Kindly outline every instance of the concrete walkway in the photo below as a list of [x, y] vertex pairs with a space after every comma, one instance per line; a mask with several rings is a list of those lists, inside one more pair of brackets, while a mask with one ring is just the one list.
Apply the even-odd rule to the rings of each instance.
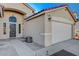
[[[0, 41], [0, 57], [2, 55], [2, 56], [32, 56], [35, 55], [35, 51], [40, 49], [39, 49], [44, 48], [39, 45], [36, 44], [34, 43], [26, 43], [26, 42], [22, 42], [21, 40], [18, 39], [7, 40], [6, 42], [5, 40]], [[5, 44], [5, 45], [4, 44]], [[4, 46], [3, 45], [4, 45]]]
[[[46, 52], [48, 49], [48, 54], [51, 54], [63, 49], [72, 53], [79, 56], [79, 40], [69, 40], [58, 43], [53, 45], [49, 47], [44, 48], [44, 47], [38, 45], [33, 43], [26, 43], [21, 41], [17, 39], [13, 39], [13, 40], [4, 41], [0, 41], [0, 56], [32, 56], [36, 55], [36, 52], [38, 52], [38, 55], [42, 55], [46, 55]], [[45, 54], [44, 54], [44, 53], [45, 53]]]
[[11, 46], [7, 40], [7, 42], [5, 41], [0, 41], [0, 56], [18, 56], [18, 55], [15, 49], [13, 49], [15, 48]]
[[17, 52], [19, 56], [29, 56], [34, 55], [34, 52], [27, 46], [21, 41], [16, 39], [17, 40], [12, 40], [10, 41], [11, 47], [12, 45]]

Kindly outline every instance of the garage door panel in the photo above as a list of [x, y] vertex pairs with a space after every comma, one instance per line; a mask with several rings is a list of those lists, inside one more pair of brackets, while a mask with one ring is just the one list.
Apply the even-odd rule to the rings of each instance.
[[71, 28], [71, 24], [62, 23], [58, 22], [54, 22], [53, 20], [52, 25], [52, 44], [57, 43], [62, 41], [67, 40], [71, 38], [71, 30], [72, 32]]

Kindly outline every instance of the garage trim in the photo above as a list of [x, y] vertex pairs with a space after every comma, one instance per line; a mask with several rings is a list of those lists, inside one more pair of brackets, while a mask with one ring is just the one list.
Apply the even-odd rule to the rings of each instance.
[[74, 34], [73, 26], [75, 25], [68, 23], [66, 23], [61, 21], [51, 20], [52, 21], [62, 23], [66, 24], [70, 24], [71, 26], [71, 30], [72, 28], [71, 33], [72, 34], [71, 37], [72, 39]]
[[[58, 23], [70, 24], [70, 23], [63, 22], [61, 21], [52, 20], [50, 21], [60, 22]], [[71, 23], [71, 25], [72, 25], [72, 24]]]
[[[71, 25], [71, 35], [70, 39], [74, 38], [73, 37], [73, 31], [72, 27], [73, 29], [73, 24], [63, 22], [54, 20], [52, 20], [52, 22], [63, 23], [63, 24], [67, 24]], [[52, 39], [53, 39], [53, 38], [52, 37]]]

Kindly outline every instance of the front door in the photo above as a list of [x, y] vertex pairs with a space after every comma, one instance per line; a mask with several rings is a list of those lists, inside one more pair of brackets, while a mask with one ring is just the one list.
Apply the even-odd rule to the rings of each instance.
[[10, 24], [10, 37], [16, 37], [16, 24]]

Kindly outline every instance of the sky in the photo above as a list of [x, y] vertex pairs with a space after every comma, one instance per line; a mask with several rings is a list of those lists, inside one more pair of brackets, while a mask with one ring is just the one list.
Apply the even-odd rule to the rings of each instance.
[[[29, 3], [30, 6], [36, 10], [36, 12], [41, 11], [39, 10], [50, 8], [62, 5], [64, 5], [64, 3]], [[72, 12], [76, 12], [79, 16], [79, 3], [71, 3], [67, 5], [69, 6], [69, 8]], [[78, 18], [79, 18], [79, 17], [78, 16]]]

